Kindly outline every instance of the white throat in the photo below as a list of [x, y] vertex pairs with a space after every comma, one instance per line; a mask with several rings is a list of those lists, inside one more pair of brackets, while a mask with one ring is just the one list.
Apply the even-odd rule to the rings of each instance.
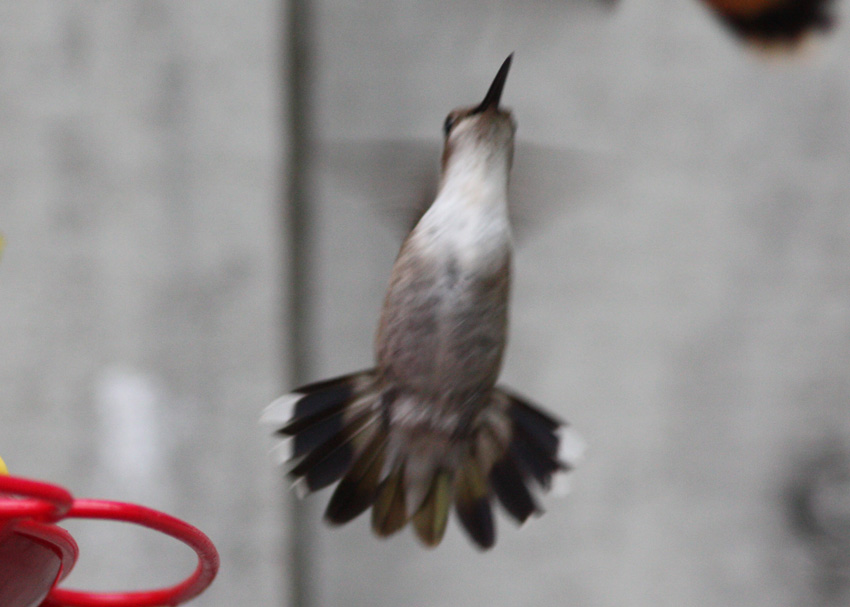
[[461, 158], [453, 158], [443, 176], [437, 198], [421, 219], [415, 230], [417, 243], [437, 255], [450, 254], [470, 269], [499, 262], [511, 245], [511, 240], [507, 198], [508, 170], [507, 162], [493, 162], [472, 154], [463, 154]]

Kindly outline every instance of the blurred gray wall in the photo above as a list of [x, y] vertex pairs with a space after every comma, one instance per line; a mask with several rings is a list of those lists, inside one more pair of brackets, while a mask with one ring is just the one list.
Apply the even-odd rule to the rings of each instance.
[[[279, 113], [279, 8], [275, 2], [144, 2], [3, 2], [0, 19], [0, 228], [7, 242], [0, 266], [0, 451], [12, 473], [61, 483], [78, 496], [131, 501], [169, 512], [205, 530], [221, 551], [223, 568], [216, 583], [199, 605], [275, 604], [280, 587], [279, 544], [285, 532], [256, 419], [261, 408], [282, 386], [278, 213], [282, 140]], [[81, 545], [81, 559], [68, 584], [107, 590], [174, 584], [194, 568], [192, 553], [173, 541], [115, 524], [90, 522], [71, 526]]]
[[[590, 446], [568, 499], [546, 498], [547, 515], [519, 530], [500, 518], [497, 549], [479, 555], [453, 525], [440, 549], [425, 552], [407, 532], [386, 542], [371, 538], [365, 519], [338, 530], [317, 527], [314, 582], [319, 605], [575, 605], [603, 607], [677, 605], [847, 605], [846, 543], [801, 528], [800, 492], [840, 495], [850, 430], [850, 264], [850, 14], [841, 3], [842, 26], [823, 44], [787, 61], [746, 52], [694, 1], [621, 2], [615, 11], [600, 11], [585, 3], [541, 0], [521, 3], [317, 2], [312, 127], [322, 139], [436, 137], [447, 110], [479, 99], [506, 53], [517, 52], [504, 100], [515, 111], [521, 140], [588, 151], [597, 177], [588, 184], [565, 169], [562, 201], [524, 239], [517, 255], [511, 341], [503, 380], [573, 423]], [[282, 8], [273, 3], [218, 2], [43, 3], [5, 4], [0, 12], [0, 228], [8, 241], [0, 267], [0, 452], [14, 473], [62, 482], [77, 495], [138, 501], [184, 518], [207, 531], [222, 552], [222, 574], [197, 605], [283, 604], [288, 573], [281, 555], [290, 525], [282, 483], [267, 463], [258, 412], [286, 384], [284, 254], [280, 204], [287, 137], [282, 122]], [[312, 259], [311, 380], [370, 365], [372, 334], [398, 236], [339, 179], [318, 169], [313, 174]], [[108, 587], [118, 578], [142, 585], [159, 582], [192, 559], [146, 536], [90, 524], [79, 530], [93, 541], [71, 583]], [[844, 501], [814, 500], [838, 517]], [[326, 494], [309, 499], [319, 519]]]

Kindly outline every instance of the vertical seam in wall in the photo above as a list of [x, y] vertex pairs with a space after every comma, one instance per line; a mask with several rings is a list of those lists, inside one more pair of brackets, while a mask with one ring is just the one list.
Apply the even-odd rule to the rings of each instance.
[[[288, 354], [289, 367], [287, 375], [292, 387], [304, 383], [310, 374], [311, 366], [309, 341], [312, 321], [309, 283], [313, 264], [311, 241], [313, 232], [310, 187], [311, 172], [312, 118], [311, 106], [313, 27], [310, 0], [284, 0], [285, 22], [282, 38], [282, 85], [285, 91], [284, 119], [288, 131], [289, 145], [285, 146], [284, 171], [286, 181], [281, 202], [283, 218], [283, 238], [287, 253], [288, 266], [284, 274], [288, 284], [287, 308], [283, 315], [286, 328], [283, 347]], [[290, 583], [288, 604], [294, 607], [312, 607], [315, 603], [315, 586], [316, 576], [314, 556], [315, 523], [307, 503], [299, 500], [286, 488], [287, 494], [284, 498], [290, 504], [289, 533], [284, 558]]]

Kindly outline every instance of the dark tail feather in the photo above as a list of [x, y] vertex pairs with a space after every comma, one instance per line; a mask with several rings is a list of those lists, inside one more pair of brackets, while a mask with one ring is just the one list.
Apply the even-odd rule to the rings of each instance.
[[532, 476], [542, 488], [549, 490], [553, 475], [559, 471], [567, 470], [567, 464], [558, 460], [558, 450], [560, 442], [558, 431], [562, 424], [547, 414], [515, 396], [509, 395], [509, 405], [508, 414], [512, 422], [512, 439], [508, 449], [508, 454], [526, 475]]
[[520, 472], [512, 458], [506, 457], [495, 464], [491, 472], [490, 478], [496, 497], [508, 513], [520, 524], [524, 523], [531, 515], [541, 511], [530, 493]]
[[309, 491], [317, 491], [328, 486], [341, 478], [350, 469], [355, 453], [354, 441], [369, 427], [371, 420], [368, 415], [362, 415], [343, 427], [339, 432], [311, 451], [296, 464], [289, 473], [294, 479], [305, 478]]
[[[342, 432], [345, 424], [345, 404], [336, 406], [327, 414], [309, 424], [298, 422], [300, 429], [293, 437], [291, 454], [291, 458], [295, 460], [324, 444]], [[278, 434], [289, 434], [285, 428], [280, 430]]]
[[406, 504], [404, 486], [404, 464], [397, 464], [380, 486], [377, 494], [372, 513], [372, 526], [375, 533], [380, 536], [385, 537], [393, 534], [402, 528], [407, 522]]
[[413, 518], [413, 525], [417, 535], [426, 546], [433, 547], [441, 542], [447, 526], [450, 505], [452, 499], [451, 474], [446, 470], [442, 469], [437, 471], [422, 505]]
[[475, 459], [471, 459], [457, 471], [455, 479], [455, 508], [462, 525], [474, 542], [483, 549], [491, 548], [495, 542], [495, 530], [490, 503], [490, 495], [487, 480]]
[[525, 433], [531, 443], [539, 447], [539, 450], [551, 457], [556, 456], [559, 442], [557, 430], [563, 425], [547, 414], [512, 396], [510, 403], [509, 415], [521, 431]]
[[529, 484], [532, 478], [542, 489], [547, 490], [551, 487], [553, 478], [557, 473], [570, 470], [573, 464], [565, 459], [565, 445], [559, 432], [565, 427], [560, 421], [516, 395], [503, 390], [499, 390], [507, 405], [506, 413], [510, 423], [509, 441], [502, 457], [495, 462], [490, 470], [489, 481], [495, 496], [510, 516], [522, 525], [532, 514], [540, 514], [542, 510], [535, 500]]
[[278, 432], [282, 434], [295, 435], [307, 427], [338, 411], [354, 397], [356, 386], [365, 374], [361, 372], [315, 383], [304, 386], [273, 403], [272, 408], [277, 403], [288, 398], [294, 399], [294, 407], [288, 422]]
[[367, 397], [374, 383], [374, 371], [365, 371], [305, 386], [271, 404], [264, 413], [263, 419], [269, 423], [282, 423], [276, 434], [293, 437], [290, 455], [293, 466], [288, 475], [297, 480], [303, 479], [308, 490], [317, 491], [337, 481], [349, 470], [360, 447], [373, 437], [376, 425], [376, 417]]
[[325, 512], [325, 517], [328, 522], [335, 524], [343, 524], [352, 520], [361, 514], [372, 505], [375, 500], [385, 457], [385, 449], [387, 438], [386, 431], [379, 430], [369, 444], [365, 447], [349, 470], [342, 479], [332, 495]]

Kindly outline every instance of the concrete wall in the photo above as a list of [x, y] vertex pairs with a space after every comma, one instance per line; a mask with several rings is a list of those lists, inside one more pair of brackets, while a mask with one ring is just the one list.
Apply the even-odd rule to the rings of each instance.
[[[7, 242], [0, 268], [0, 451], [13, 473], [62, 483], [78, 496], [133, 501], [164, 510], [197, 525], [211, 536], [222, 552], [221, 576], [200, 605], [275, 604], [280, 572], [277, 542], [285, 534], [256, 421], [261, 405], [281, 389], [278, 211], [280, 151], [278, 60], [279, 8], [273, 3], [255, 3], [248, 11], [240, 2], [4, 3], [0, 16], [0, 225]], [[73, 526], [83, 553], [69, 584], [109, 590], [174, 583], [193, 570], [192, 555], [170, 540], [113, 524], [81, 523]]]
[[[615, 11], [600, 11], [582, 2], [473, 3], [337, 2], [316, 2], [314, 129], [323, 139], [436, 137], [448, 109], [479, 100], [507, 52], [517, 52], [504, 97], [518, 119], [520, 140], [575, 150], [561, 170], [560, 194], [525, 231], [517, 254], [511, 341], [503, 381], [572, 422], [590, 446], [569, 498], [546, 498], [547, 515], [519, 530], [500, 518], [497, 549], [482, 556], [453, 524], [438, 551], [423, 551], [408, 532], [383, 543], [371, 537], [365, 519], [339, 530], [316, 527], [314, 584], [319, 605], [579, 605], [592, 607], [737, 604], [759, 606], [846, 605], [847, 544], [795, 531], [791, 493], [821, 490], [820, 508], [840, 518], [846, 493], [850, 331], [850, 16], [841, 4], [842, 27], [822, 46], [785, 62], [743, 51], [695, 1], [621, 2]], [[280, 42], [286, 24], [276, 3], [209, 2], [29, 3], [0, 8], [0, 228], [8, 241], [0, 269], [0, 452], [15, 473], [62, 482], [78, 495], [138, 501], [179, 515], [207, 531], [222, 551], [222, 575], [197, 605], [283, 604], [288, 573], [280, 553], [292, 519], [256, 422], [259, 411], [286, 383], [283, 258], [279, 201], [284, 150]], [[380, 298], [399, 240], [384, 215], [323, 164], [313, 179], [312, 281], [311, 380], [368, 366]], [[115, 580], [154, 584], [192, 561], [141, 534], [89, 525], [78, 529], [93, 541], [71, 582], [108, 588]], [[309, 499], [318, 520], [326, 494]]]

